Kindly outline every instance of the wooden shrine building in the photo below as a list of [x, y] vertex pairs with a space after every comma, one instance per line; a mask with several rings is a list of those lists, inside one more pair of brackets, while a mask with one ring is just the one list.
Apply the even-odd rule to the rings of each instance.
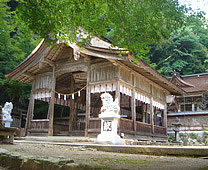
[[202, 73], [186, 75], [181, 75], [177, 72], [173, 72], [173, 76], [169, 78], [171, 82], [180, 88], [185, 92], [182, 96], [173, 96], [172, 100], [168, 105], [168, 130], [170, 133], [174, 133], [174, 126], [172, 125], [177, 117], [180, 119], [181, 125], [180, 129], [182, 133], [192, 133], [203, 134], [204, 132], [208, 127], [208, 92], [208, 73]]
[[[95, 37], [91, 40], [91, 44], [80, 49], [74, 44], [68, 46], [63, 42], [57, 42], [56, 48], [46, 46], [44, 39], [36, 48], [23, 62], [6, 76], [11, 80], [15, 80], [30, 84], [32, 84], [32, 87], [27, 114], [26, 135], [44, 135], [48, 136], [57, 135], [82, 135], [94, 137], [100, 132], [101, 122], [98, 117], [102, 105], [100, 97], [101, 93], [108, 92], [115, 98], [119, 99], [121, 117], [118, 124], [118, 134], [124, 133], [125, 137], [166, 137], [167, 133], [167, 114], [166, 95], [181, 95], [182, 91], [159, 73], [141, 60], [134, 64], [134, 57], [126, 50], [115, 48], [110, 48], [110, 43]], [[41, 107], [35, 105], [38, 101], [47, 106], [47, 109], [40, 114], [36, 115], [36, 111]]]

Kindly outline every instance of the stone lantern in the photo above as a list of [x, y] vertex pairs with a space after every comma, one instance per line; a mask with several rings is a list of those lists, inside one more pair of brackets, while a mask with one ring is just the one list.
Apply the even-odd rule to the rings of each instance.
[[176, 117], [176, 119], [174, 123], [172, 124], [174, 127], [174, 129], [173, 129], [175, 132], [175, 141], [173, 142], [177, 143], [181, 143], [179, 141], [179, 129], [181, 125], [180, 121], [178, 117]]

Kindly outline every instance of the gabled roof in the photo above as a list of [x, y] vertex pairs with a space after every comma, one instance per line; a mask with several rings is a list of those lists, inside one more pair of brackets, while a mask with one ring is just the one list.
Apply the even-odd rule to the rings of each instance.
[[179, 77], [177, 76], [173, 76], [171, 80], [171, 82], [175, 84], [180, 87], [194, 87], [194, 85], [188, 83]]
[[[33, 76], [34, 76], [44, 70], [45, 72], [48, 68], [49, 73], [51, 71], [51, 67], [56, 64], [56, 60], [60, 58], [65, 55], [62, 54], [64, 49], [67, 49], [70, 54], [71, 51], [75, 57], [79, 54], [83, 56], [91, 56], [108, 59], [110, 61], [115, 61], [119, 63], [123, 64], [127, 66], [131, 69], [137, 72], [159, 85], [171, 93], [171, 94], [180, 95], [184, 92], [172, 83], [166, 78], [161, 74], [144, 62], [144, 61], [140, 60], [136, 63], [132, 63], [135, 59], [127, 50], [118, 48], [116, 47], [112, 48], [110, 43], [102, 40], [96, 37], [94, 37], [91, 42], [91, 45], [86, 46], [80, 49], [75, 43], [68, 46], [63, 42], [57, 42], [57, 48], [50, 47], [46, 46], [44, 39], [41, 42], [31, 54], [19, 65], [16, 68], [6, 75], [10, 80], [15, 80], [31, 84], [33, 80]], [[62, 59], [65, 60], [65, 58]]]
[[171, 79], [171, 82], [177, 86], [181, 88], [188, 94], [198, 94], [206, 92], [208, 89], [208, 73], [201, 73], [197, 74], [185, 75], [174, 74]]

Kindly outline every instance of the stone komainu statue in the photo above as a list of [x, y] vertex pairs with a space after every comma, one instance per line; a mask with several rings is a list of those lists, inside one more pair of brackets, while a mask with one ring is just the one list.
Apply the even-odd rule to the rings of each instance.
[[5, 126], [6, 127], [10, 127], [10, 124], [13, 120], [11, 116], [11, 111], [12, 113], [13, 106], [12, 102], [6, 102], [2, 110], [3, 114], [3, 122]]
[[114, 102], [112, 96], [108, 93], [103, 93], [101, 96], [101, 98], [103, 105], [101, 108], [101, 114], [103, 113], [110, 114], [108, 113], [114, 114], [118, 114], [120, 108], [118, 104], [118, 99], [116, 98]]

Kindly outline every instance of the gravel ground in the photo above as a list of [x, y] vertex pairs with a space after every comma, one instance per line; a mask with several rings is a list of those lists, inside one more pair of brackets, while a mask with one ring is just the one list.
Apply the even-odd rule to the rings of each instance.
[[208, 160], [205, 158], [188, 158], [184, 157], [162, 156], [154, 156], [146, 155], [132, 154], [114, 153], [98, 151], [92, 148], [78, 147], [67, 146], [61, 145], [39, 144], [20, 143], [16, 143], [12, 145], [1, 144], [0, 147], [5, 149], [11, 152], [17, 152], [21, 154], [28, 155], [40, 156], [49, 157], [60, 157], [69, 158], [80, 164], [89, 165], [96, 168], [111, 169], [150, 169], [152, 170], [163, 169], [167, 170], [172, 169], [174, 170], [179, 169], [188, 169], [188, 170], [205, 168], [208, 169]]

